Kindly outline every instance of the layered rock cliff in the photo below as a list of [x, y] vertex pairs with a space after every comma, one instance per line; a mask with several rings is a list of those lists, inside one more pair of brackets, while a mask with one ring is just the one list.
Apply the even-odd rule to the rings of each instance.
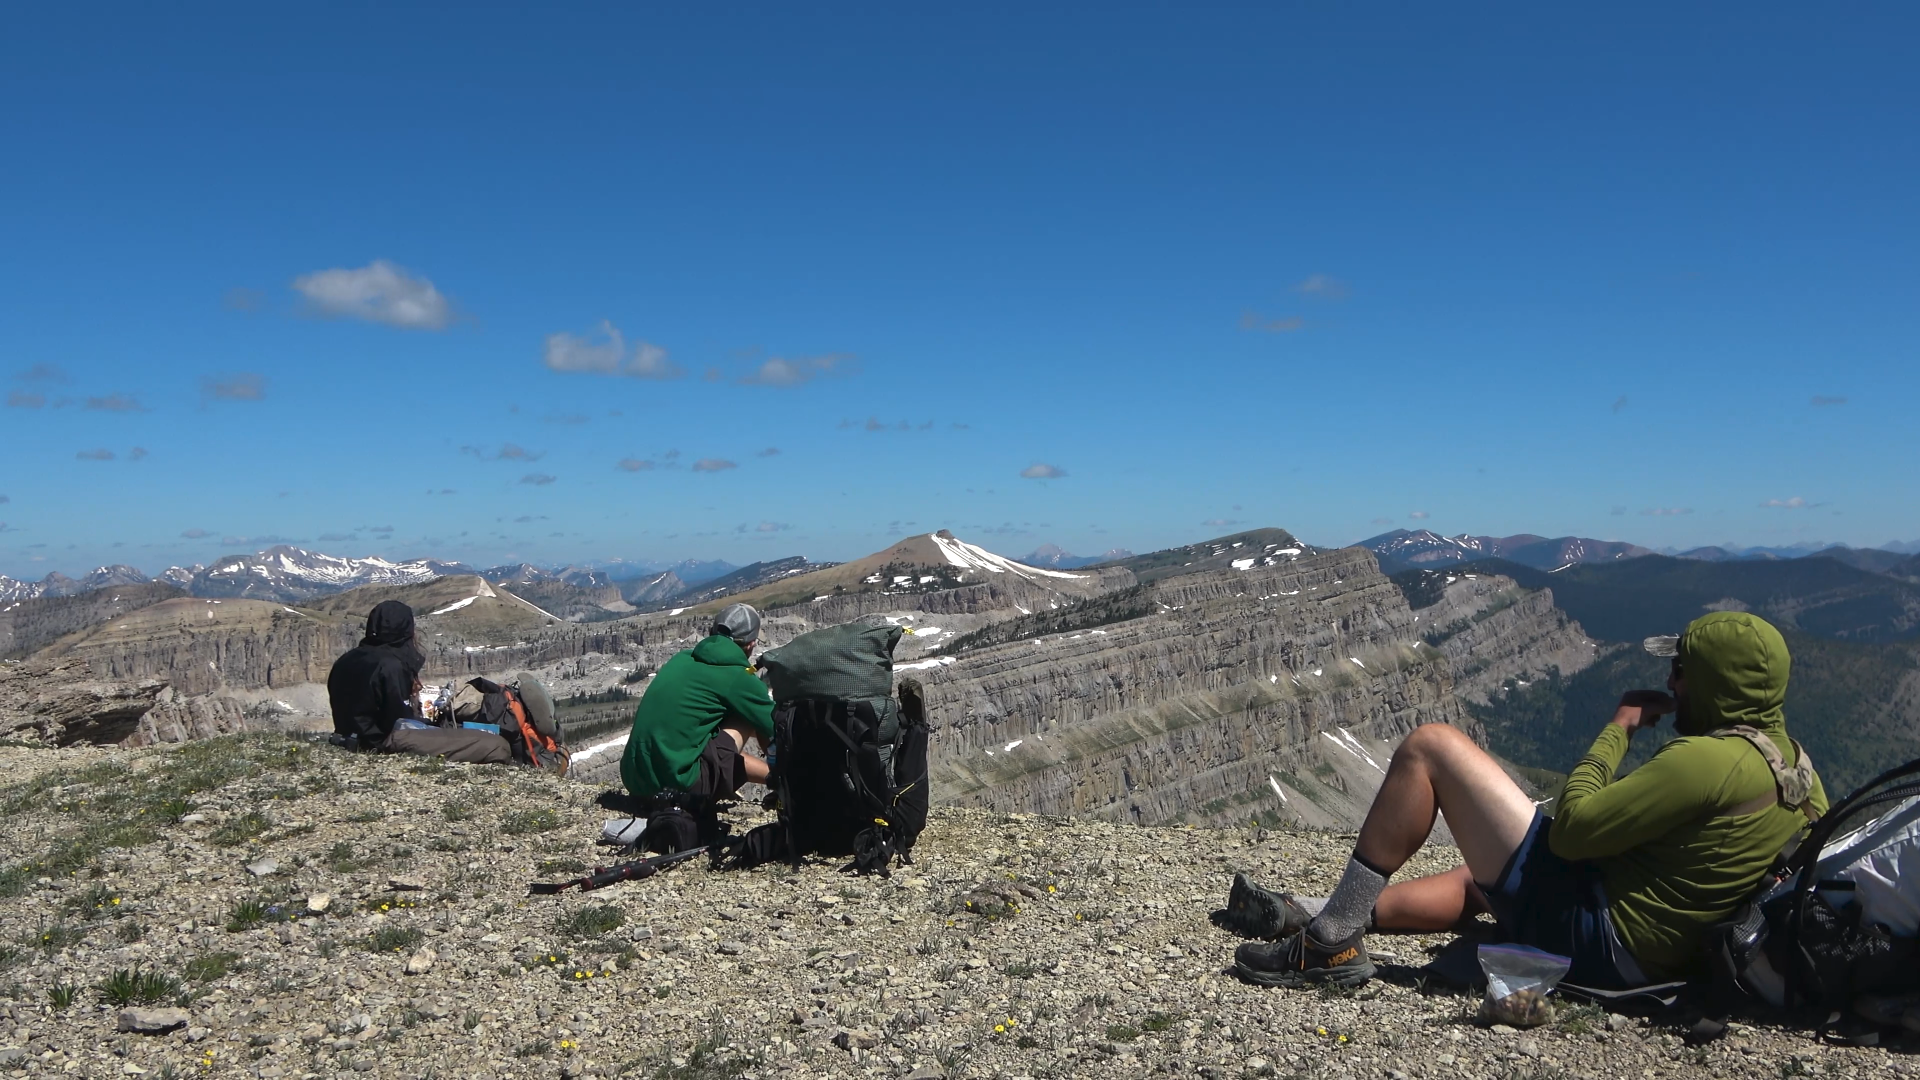
[[1452, 666], [1455, 693], [1472, 704], [1486, 704], [1488, 697], [1509, 679], [1532, 681], [1555, 671], [1569, 676], [1592, 665], [1601, 651], [1576, 622], [1555, 606], [1551, 590], [1525, 588], [1506, 576], [1445, 575], [1432, 595], [1436, 602], [1415, 610], [1422, 640], [1441, 651]]
[[1334, 802], [1362, 799], [1340, 766], [1355, 763], [1378, 779], [1384, 749], [1420, 723], [1442, 721], [1473, 728], [1453, 697], [1447, 659], [1420, 641], [1412, 611], [1366, 551], [1345, 548], [1275, 566], [1177, 576], [1143, 587], [1154, 613], [908, 664], [927, 684], [930, 714], [935, 718], [932, 765], [936, 797], [944, 802], [1003, 810], [1080, 814], [1150, 823], [1243, 820], [1266, 813], [1288, 821], [1314, 816], [1311, 806], [1294, 806], [1309, 790]]

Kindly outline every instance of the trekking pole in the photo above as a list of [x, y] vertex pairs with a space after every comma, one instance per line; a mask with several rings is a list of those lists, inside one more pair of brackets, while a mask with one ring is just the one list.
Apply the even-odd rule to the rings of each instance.
[[641, 880], [653, 876], [665, 868], [690, 859], [707, 851], [707, 846], [700, 846], [673, 853], [597, 868], [591, 873], [576, 879], [558, 883], [535, 882], [529, 885], [529, 895], [554, 895], [570, 888], [578, 888], [582, 891], [590, 891], [628, 880]]

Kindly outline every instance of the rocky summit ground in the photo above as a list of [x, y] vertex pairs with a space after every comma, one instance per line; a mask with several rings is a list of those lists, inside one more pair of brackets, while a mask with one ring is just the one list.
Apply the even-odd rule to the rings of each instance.
[[[0, 748], [0, 1075], [320, 1077], [354, 1073], [385, 1077], [1116, 1077], [1144, 1075], [1358, 1077], [1765, 1077], [1917, 1074], [1900, 1052], [1822, 1047], [1800, 1031], [1745, 1026], [1708, 1048], [1684, 1047], [1675, 1029], [1562, 1004], [1553, 1024], [1522, 1033], [1475, 1024], [1476, 998], [1432, 990], [1411, 977], [1379, 980], [1358, 993], [1285, 992], [1245, 986], [1230, 974], [1233, 939], [1208, 923], [1236, 869], [1312, 892], [1329, 888], [1352, 840], [1335, 834], [1158, 828], [977, 812], [937, 811], [912, 865], [887, 879], [846, 877], [829, 864], [717, 874], [696, 863], [590, 894], [528, 897], [528, 881], [569, 877], [604, 858], [594, 788], [523, 770], [347, 754], [302, 737], [247, 735], [158, 750]], [[1372, 945], [1416, 966], [1445, 938], [1377, 938]], [[1434, 849], [1409, 870], [1443, 869], [1452, 852]]]

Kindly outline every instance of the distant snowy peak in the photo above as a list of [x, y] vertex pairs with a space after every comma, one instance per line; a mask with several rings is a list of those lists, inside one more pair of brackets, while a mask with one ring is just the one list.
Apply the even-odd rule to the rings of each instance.
[[614, 580], [606, 573], [597, 569], [569, 565], [555, 568], [543, 568], [524, 563], [493, 567], [480, 572], [482, 577], [493, 584], [508, 585], [528, 585], [546, 582], [559, 582], [570, 585], [589, 588], [608, 587]]
[[0, 575], [0, 603], [9, 603], [43, 597], [69, 596], [122, 585], [144, 584], [149, 579], [134, 567], [116, 564], [111, 566], [102, 566], [77, 579], [55, 572], [36, 582], [24, 582]]
[[965, 570], [977, 570], [992, 574], [1012, 574], [1027, 578], [1042, 577], [1060, 579], [1079, 580], [1084, 576], [1028, 565], [990, 552], [985, 549], [957, 538], [945, 529], [928, 535], [928, 539], [936, 546], [947, 564]]
[[1028, 566], [1059, 570], [1071, 570], [1132, 557], [1134, 553], [1127, 549], [1113, 548], [1098, 556], [1075, 556], [1055, 544], [1047, 543], [1016, 561]]
[[1615, 560], [1652, 554], [1650, 549], [1619, 541], [1605, 541], [1573, 536], [1550, 538], [1531, 533], [1501, 537], [1466, 535], [1450, 537], [1424, 530], [1397, 530], [1362, 541], [1360, 545], [1374, 552], [1386, 572], [1497, 557], [1538, 569], [1553, 570], [1573, 564]]
[[333, 556], [284, 545], [249, 555], [226, 556], [192, 575], [189, 591], [197, 596], [257, 598], [291, 602], [368, 585], [413, 584], [441, 576], [474, 573], [463, 564], [424, 560], [397, 562], [377, 556], [356, 559]]

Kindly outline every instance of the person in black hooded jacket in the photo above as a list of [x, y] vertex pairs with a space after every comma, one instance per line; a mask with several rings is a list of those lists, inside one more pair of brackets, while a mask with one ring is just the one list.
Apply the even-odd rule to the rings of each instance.
[[406, 603], [389, 600], [376, 605], [367, 618], [365, 635], [358, 646], [338, 658], [329, 673], [328, 688], [336, 735], [345, 737], [358, 749], [416, 753], [472, 763], [510, 763], [511, 750], [505, 739], [485, 731], [410, 726], [399, 721], [417, 718], [413, 698], [425, 659], [415, 640], [414, 612]]

